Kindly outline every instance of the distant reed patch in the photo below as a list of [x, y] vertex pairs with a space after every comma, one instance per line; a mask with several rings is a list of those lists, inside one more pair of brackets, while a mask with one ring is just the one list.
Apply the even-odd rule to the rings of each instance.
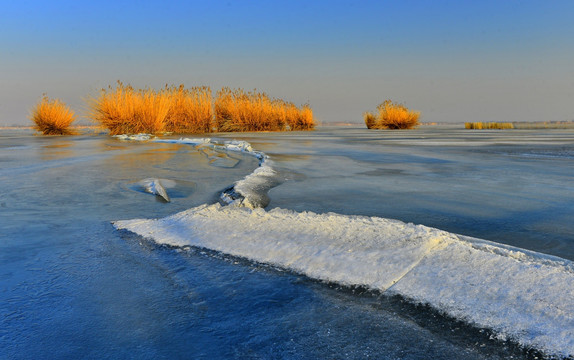
[[411, 110], [399, 103], [396, 103], [390, 100], [386, 100], [377, 106], [377, 113], [366, 112], [364, 115], [364, 120], [368, 129], [412, 129], [419, 125], [420, 112]]
[[513, 122], [514, 128], [517, 129], [574, 129], [574, 121], [542, 121], [536, 122]]
[[167, 86], [160, 90], [148, 89], [136, 89], [119, 81], [115, 88], [110, 87], [101, 90], [99, 96], [89, 99], [89, 116], [101, 125], [109, 130], [111, 135], [142, 133], [207, 133], [214, 132], [308, 130], [313, 129], [315, 125], [311, 108], [307, 105], [298, 107], [291, 103], [278, 99], [272, 99], [264, 93], [255, 91], [247, 92], [241, 89], [222, 88], [213, 100], [211, 88], [207, 87], [186, 88], [182, 85], [178, 86]]
[[465, 128], [468, 129], [514, 129], [514, 124], [512, 123], [507, 122], [503, 123], [493, 122], [466, 122], [465, 124]]
[[41, 132], [45, 135], [70, 135], [76, 133], [71, 129], [71, 125], [76, 119], [74, 112], [64, 103], [57, 99], [51, 99], [44, 94], [42, 98], [31, 111], [30, 118], [34, 123], [34, 129]]

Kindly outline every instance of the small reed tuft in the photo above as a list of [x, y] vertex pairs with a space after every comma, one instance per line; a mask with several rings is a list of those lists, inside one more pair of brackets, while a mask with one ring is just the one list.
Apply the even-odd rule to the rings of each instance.
[[419, 125], [420, 112], [410, 110], [401, 104], [392, 102], [391, 100], [386, 100], [377, 106], [378, 114], [374, 114], [370, 112], [366, 112], [364, 115], [364, 120], [368, 129], [411, 129]]
[[30, 118], [35, 124], [34, 129], [41, 132], [45, 135], [70, 135], [75, 133], [70, 127], [71, 125], [76, 119], [74, 112], [66, 105], [58, 99], [51, 100], [45, 93], [39, 103], [32, 109]]

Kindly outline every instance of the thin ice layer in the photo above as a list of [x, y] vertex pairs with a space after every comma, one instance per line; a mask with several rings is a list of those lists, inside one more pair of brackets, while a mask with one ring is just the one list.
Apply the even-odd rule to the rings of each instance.
[[275, 209], [270, 211], [212, 205], [203, 205], [163, 219], [151, 220], [130, 220], [114, 222], [117, 229], [126, 229], [152, 239], [161, 244], [203, 247], [287, 268], [317, 279], [348, 285], [361, 285], [398, 294], [432, 306], [449, 314], [479, 326], [487, 327], [526, 346], [533, 346], [550, 354], [566, 356], [574, 354], [574, 276], [572, 262], [485, 241], [467, 238], [428, 227], [375, 217], [347, 216], [335, 214], [319, 214]]

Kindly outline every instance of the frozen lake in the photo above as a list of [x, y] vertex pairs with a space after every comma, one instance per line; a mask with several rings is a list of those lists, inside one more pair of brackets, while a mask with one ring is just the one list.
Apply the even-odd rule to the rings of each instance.
[[[269, 266], [265, 256], [278, 256], [268, 240], [306, 229], [306, 223], [318, 223], [326, 213], [336, 213], [333, 228], [350, 239], [371, 240], [362, 232], [340, 225], [359, 216], [399, 220], [563, 258], [567, 269], [574, 256], [574, 184], [574, 130], [551, 130], [473, 131], [448, 127], [425, 127], [412, 131], [371, 131], [361, 128], [327, 127], [306, 133], [217, 134], [213, 141], [243, 140], [267, 156], [276, 174], [268, 188], [266, 210], [281, 220], [283, 215], [306, 214], [298, 227], [283, 229], [271, 223], [256, 232], [245, 217], [231, 221], [233, 213], [218, 221], [214, 212], [208, 216], [212, 230], [197, 242], [170, 248], [159, 244], [170, 241], [150, 240], [113, 227], [112, 220], [161, 218], [206, 204], [216, 204], [222, 191], [257, 170], [260, 162], [253, 154], [171, 142], [123, 141], [103, 135], [64, 137], [39, 137], [26, 131], [0, 130], [0, 314], [0, 358], [28, 359], [45, 358], [250, 358], [254, 359], [375, 358], [470, 358], [527, 358], [539, 355], [535, 350], [523, 349], [507, 338], [410, 300], [405, 286], [402, 292], [370, 291], [362, 283], [330, 281], [331, 277], [306, 261], [296, 266]], [[142, 179], [169, 179], [169, 203], [145, 191]], [[226, 248], [253, 230], [259, 245], [240, 254]], [[569, 328], [555, 346], [568, 349], [574, 341], [572, 312], [562, 317]], [[568, 296], [574, 288], [567, 271], [562, 288], [539, 288]], [[207, 237], [227, 240], [218, 248], [207, 243]], [[316, 254], [325, 249], [301, 243]], [[320, 255], [306, 255], [301, 259], [324, 260]]]

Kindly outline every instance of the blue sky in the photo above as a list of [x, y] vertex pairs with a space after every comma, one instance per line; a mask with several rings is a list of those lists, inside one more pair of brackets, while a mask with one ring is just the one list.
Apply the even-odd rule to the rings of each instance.
[[85, 98], [120, 80], [138, 87], [160, 87], [166, 84], [209, 85], [214, 91], [223, 86], [262, 90], [272, 96], [302, 104], [308, 102], [319, 120], [325, 122], [361, 122], [363, 112], [375, 109], [376, 105], [388, 98], [422, 112], [422, 121], [438, 122], [493, 121], [562, 121], [574, 118], [574, 1], [201, 1], [48, 1], [4, 0], [0, 6], [0, 125], [27, 124], [30, 109], [44, 93], [67, 102], [79, 115], [84, 112]]

